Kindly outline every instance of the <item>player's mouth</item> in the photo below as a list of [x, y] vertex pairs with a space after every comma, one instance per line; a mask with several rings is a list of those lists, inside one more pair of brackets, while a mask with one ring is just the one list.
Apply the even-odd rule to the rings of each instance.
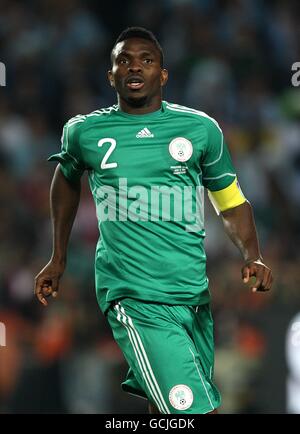
[[130, 76], [126, 81], [126, 86], [131, 90], [139, 90], [143, 88], [144, 86], [144, 81], [141, 77], [137, 76]]

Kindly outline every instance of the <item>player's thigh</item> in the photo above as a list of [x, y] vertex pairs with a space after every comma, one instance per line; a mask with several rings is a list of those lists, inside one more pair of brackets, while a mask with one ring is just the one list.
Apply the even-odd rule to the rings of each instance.
[[116, 340], [120, 346], [138, 382], [148, 398], [158, 409], [162, 413], [206, 413], [216, 408], [219, 404], [219, 395], [210, 379], [203, 370], [198, 352], [193, 341], [185, 329], [176, 319], [174, 312], [180, 314], [179, 306], [173, 312], [171, 308], [153, 304], [142, 303], [125, 299], [119, 303], [110, 311], [109, 318]]
[[193, 320], [189, 331], [195, 345], [195, 347], [199, 356], [199, 360], [205, 375], [212, 379], [213, 378], [214, 364], [214, 329], [213, 320], [209, 304], [204, 304], [206, 305], [201, 305], [196, 308], [190, 308], [193, 309]]

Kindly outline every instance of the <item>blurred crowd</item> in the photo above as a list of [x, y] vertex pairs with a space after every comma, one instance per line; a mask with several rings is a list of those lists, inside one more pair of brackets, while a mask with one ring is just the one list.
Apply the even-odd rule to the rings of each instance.
[[300, 59], [300, 6], [298, 1], [228, 0], [135, 0], [107, 2], [72, 0], [0, 0], [0, 61], [6, 65], [6, 87], [0, 87], [0, 319], [6, 326], [6, 347], [0, 347], [0, 413], [52, 412], [81, 413], [141, 413], [146, 411], [145, 401], [121, 393], [120, 382], [126, 372], [126, 364], [97, 305], [94, 287], [94, 250], [98, 235], [94, 205], [85, 178], [80, 207], [71, 237], [67, 269], [58, 299], [45, 310], [33, 297], [34, 276], [48, 262], [51, 249], [51, 228], [49, 216], [49, 188], [55, 165], [47, 162], [47, 157], [59, 149], [63, 124], [72, 116], [115, 104], [116, 98], [107, 82], [106, 73], [110, 66], [110, 50], [119, 33], [129, 25], [145, 26], [156, 34], [162, 45], [170, 78], [164, 96], [169, 101], [199, 109], [216, 118], [222, 127], [236, 166], [241, 187], [253, 206], [265, 261], [274, 270], [274, 288], [271, 294], [252, 294], [240, 281], [241, 258], [224, 234], [220, 220], [208, 203], [206, 210], [208, 273], [210, 279], [215, 321], [216, 351], [216, 381], [223, 395], [223, 413], [286, 412], [286, 387], [285, 334], [290, 320], [300, 309], [300, 89], [291, 85], [291, 65]]

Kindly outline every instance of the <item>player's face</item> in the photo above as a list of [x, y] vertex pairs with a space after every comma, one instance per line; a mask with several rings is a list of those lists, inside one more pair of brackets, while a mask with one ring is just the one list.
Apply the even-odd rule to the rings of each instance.
[[108, 73], [109, 80], [111, 84], [116, 90], [118, 94], [120, 102], [130, 107], [142, 107], [147, 106], [156, 110], [158, 104], [161, 105], [161, 89], [167, 81], [167, 71], [160, 66], [160, 54], [154, 44], [150, 41], [139, 38], [132, 38], [121, 42], [116, 45], [113, 52], [113, 61], [112, 68]]

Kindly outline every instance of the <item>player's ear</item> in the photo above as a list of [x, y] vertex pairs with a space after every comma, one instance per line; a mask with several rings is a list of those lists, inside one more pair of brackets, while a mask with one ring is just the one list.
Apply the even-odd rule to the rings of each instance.
[[160, 78], [161, 86], [163, 86], [167, 83], [168, 77], [168, 72], [167, 70], [163, 68], [161, 71], [161, 76]]
[[114, 81], [112, 72], [110, 69], [107, 74], [109, 82], [111, 86], [111, 87], [115, 87], [114, 85]]

